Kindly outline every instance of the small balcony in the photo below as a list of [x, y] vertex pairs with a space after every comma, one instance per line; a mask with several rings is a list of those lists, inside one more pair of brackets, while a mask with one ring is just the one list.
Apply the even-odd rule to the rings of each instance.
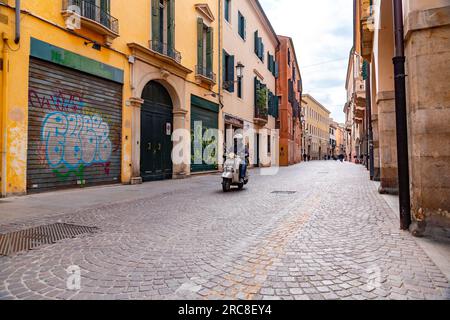
[[181, 64], [181, 58], [182, 60], [181, 54], [180, 52], [176, 50], [171, 46], [165, 43], [160, 42], [162, 41], [157, 41], [151, 40], [150, 43], [150, 49], [153, 51], [170, 58], [172, 59], [179, 64]]
[[365, 81], [361, 79], [357, 79], [355, 85], [355, 90], [356, 98], [359, 99], [365, 99], [366, 97], [366, 86]]
[[362, 50], [361, 54], [367, 61], [371, 61], [371, 54], [373, 47], [374, 35], [375, 23], [374, 16], [374, 12], [371, 0], [362, 0], [361, 11], [361, 26]]
[[268, 107], [266, 106], [256, 106], [255, 109], [254, 123], [259, 126], [265, 126], [268, 122]]
[[199, 65], [197, 65], [196, 68], [196, 79], [200, 81], [206, 83], [210, 85], [215, 85], [217, 82], [216, 74], [210, 69], [212, 68], [207, 68], [203, 66]]
[[[95, 32], [103, 36], [106, 45], [110, 46], [115, 38], [119, 37], [119, 23], [117, 19], [110, 15], [110, 13], [103, 8], [87, 0], [63, 0], [62, 13], [66, 21], [66, 27], [72, 30], [80, 28], [85, 28]], [[76, 23], [79, 18], [80, 24]]]

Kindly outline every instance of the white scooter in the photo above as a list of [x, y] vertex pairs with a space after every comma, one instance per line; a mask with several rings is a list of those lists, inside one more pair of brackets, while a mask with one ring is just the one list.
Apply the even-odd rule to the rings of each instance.
[[228, 193], [231, 189], [231, 186], [237, 186], [239, 190], [242, 190], [249, 181], [248, 170], [248, 165], [244, 177], [241, 177], [241, 166], [246, 160], [233, 153], [229, 153], [224, 164], [224, 171], [222, 175], [222, 179], [223, 179], [222, 183], [223, 191]]

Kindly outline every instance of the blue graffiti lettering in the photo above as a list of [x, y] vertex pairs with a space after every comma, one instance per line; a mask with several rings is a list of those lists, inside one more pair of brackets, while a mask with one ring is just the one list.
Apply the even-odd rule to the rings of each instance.
[[45, 145], [46, 160], [50, 167], [57, 168], [64, 164], [69, 169], [77, 169], [80, 165], [89, 166], [96, 164], [103, 164], [108, 162], [112, 153], [112, 144], [109, 135], [109, 126], [100, 116], [96, 115], [91, 116], [64, 112], [55, 112], [47, 114], [42, 125], [41, 138]]

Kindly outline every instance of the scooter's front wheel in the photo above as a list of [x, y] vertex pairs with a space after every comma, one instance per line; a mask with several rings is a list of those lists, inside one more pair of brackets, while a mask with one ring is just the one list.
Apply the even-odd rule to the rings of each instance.
[[223, 192], [229, 192], [231, 189], [231, 181], [228, 179], [223, 179], [222, 188], [223, 186]]
[[238, 185], [238, 190], [242, 190], [244, 187], [245, 183], [244, 179], [241, 179], [239, 184]]

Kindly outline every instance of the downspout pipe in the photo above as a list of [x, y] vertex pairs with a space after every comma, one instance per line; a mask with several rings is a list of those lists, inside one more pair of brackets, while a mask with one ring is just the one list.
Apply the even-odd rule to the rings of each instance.
[[8, 38], [3, 34], [1, 39], [3, 43], [2, 55], [3, 63], [2, 77], [1, 100], [1, 120], [0, 124], [1, 138], [1, 144], [0, 148], [1, 152], [1, 176], [0, 193], [1, 197], [6, 197], [7, 190], [7, 172], [6, 168], [7, 160], [6, 162], [7, 150], [7, 124], [6, 124], [8, 108], [8, 79], [9, 53], [7, 44]]
[[394, 23], [395, 37], [395, 57], [393, 57], [395, 85], [395, 104], [396, 116], [397, 138], [398, 171], [399, 189], [400, 215], [400, 224], [401, 230], [408, 230], [411, 224], [411, 206], [410, 189], [409, 166], [408, 134], [407, 119], [406, 88], [405, 61], [404, 38], [403, 11], [402, 0], [393, 0]]
[[222, 110], [224, 106], [222, 99], [222, 46], [222, 0], [218, 0], [218, 51], [218, 79], [217, 83], [218, 83], [219, 104]]
[[20, 18], [21, 6], [21, 1], [19, 0], [15, 0], [15, 37], [14, 41], [16, 45], [17, 44], [20, 42], [21, 34]]
[[367, 62], [367, 71], [366, 88], [367, 110], [368, 116], [367, 114], [368, 124], [368, 135], [369, 157], [369, 164], [370, 178], [373, 182], [374, 176], [374, 147], [373, 136], [372, 113], [372, 103], [371, 99], [372, 95], [371, 82], [371, 65]]

